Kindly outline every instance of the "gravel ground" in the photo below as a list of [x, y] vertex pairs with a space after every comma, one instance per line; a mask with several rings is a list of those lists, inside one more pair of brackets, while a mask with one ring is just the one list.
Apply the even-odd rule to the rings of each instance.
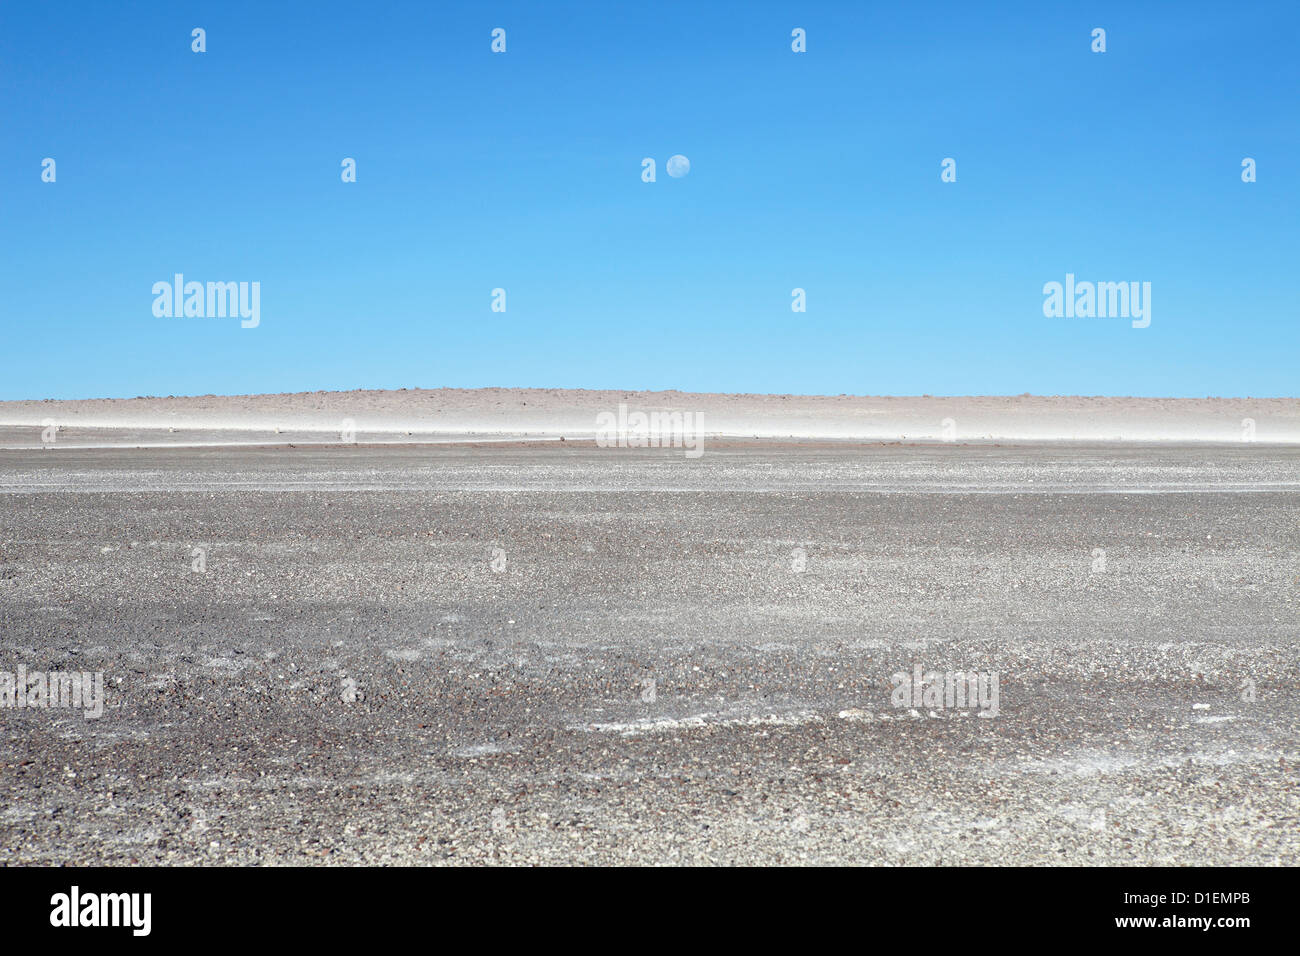
[[[0, 451], [0, 671], [103, 671], [107, 703], [99, 720], [66, 708], [0, 709], [0, 863], [461, 863], [1296, 864], [1300, 828], [1300, 450], [1269, 446], [1117, 447], [718, 443], [694, 461], [673, 450], [616, 450], [572, 442], [536, 445]], [[916, 668], [997, 675], [998, 710], [896, 704], [893, 674]]]

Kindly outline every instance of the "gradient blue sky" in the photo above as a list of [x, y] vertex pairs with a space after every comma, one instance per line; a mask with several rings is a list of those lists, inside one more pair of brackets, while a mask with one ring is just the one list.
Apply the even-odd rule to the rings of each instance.
[[[0, 4], [0, 234], [4, 341], [0, 398], [51, 398], [486, 385], [858, 394], [1078, 394], [1296, 396], [1300, 368], [1300, 4], [1294, 3], [490, 3], [4, 3]], [[260, 281], [262, 326], [244, 331], [234, 319], [155, 319], [151, 286], [179, 271], [189, 279]], [[1041, 287], [1069, 271], [1081, 279], [1152, 282], [1153, 324], [1138, 331], [1125, 319], [1045, 319]], [[691, 158], [689, 176], [670, 180], [663, 164], [675, 152]], [[341, 158], [357, 158], [358, 183], [340, 182]], [[508, 53], [490, 53], [490, 30], [507, 29]], [[640, 182], [642, 157], [657, 159], [658, 183]], [[808, 30], [808, 53], [789, 51], [794, 26]], [[957, 159], [958, 182], [940, 183], [940, 160]], [[790, 289], [807, 289], [808, 312], [791, 313]], [[508, 312], [489, 311], [492, 288], [507, 288]], [[1107, 29], [1108, 53], [1090, 52], [1090, 31]], [[1257, 159], [1258, 183], [1241, 183], [1240, 161]], [[194, 26], [207, 29], [207, 53], [190, 52]], [[57, 183], [40, 182], [45, 156], [57, 159]]]

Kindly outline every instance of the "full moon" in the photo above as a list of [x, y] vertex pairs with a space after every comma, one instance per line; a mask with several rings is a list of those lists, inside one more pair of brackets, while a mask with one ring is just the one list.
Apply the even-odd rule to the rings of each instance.
[[688, 158], [681, 154], [677, 154], [672, 156], [667, 160], [666, 169], [669, 175], [674, 178], [681, 178], [687, 175], [690, 170], [690, 162]]

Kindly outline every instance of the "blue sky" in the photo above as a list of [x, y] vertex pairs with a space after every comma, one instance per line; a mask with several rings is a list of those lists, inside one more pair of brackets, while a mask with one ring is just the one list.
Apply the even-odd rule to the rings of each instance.
[[[0, 399], [487, 385], [856, 394], [1054, 394], [1296, 396], [1300, 365], [1300, 3], [1269, 3], [460, 3], [3, 3], [0, 7], [0, 204], [4, 340]], [[1044, 318], [1042, 285], [1070, 272], [1082, 280], [1151, 282], [1152, 325], [1134, 330], [1126, 318]], [[261, 325], [252, 330], [229, 318], [155, 318], [151, 286], [179, 271], [189, 280], [261, 282]], [[690, 157], [690, 175], [670, 179], [663, 166], [674, 153]], [[340, 182], [342, 158], [357, 159], [357, 183]], [[507, 53], [490, 52], [492, 28], [506, 29]], [[807, 30], [807, 53], [790, 51], [792, 28]], [[657, 182], [641, 182], [641, 158], [657, 160]], [[1258, 182], [1241, 182], [1242, 158], [1257, 160]], [[206, 29], [207, 52], [191, 52], [191, 28]], [[939, 181], [944, 157], [957, 160], [957, 182]], [[1107, 30], [1105, 54], [1090, 51], [1093, 27]], [[807, 312], [791, 312], [792, 288], [806, 289]], [[491, 312], [491, 291], [505, 288], [507, 312]], [[56, 182], [41, 182], [43, 158], [56, 159]]]

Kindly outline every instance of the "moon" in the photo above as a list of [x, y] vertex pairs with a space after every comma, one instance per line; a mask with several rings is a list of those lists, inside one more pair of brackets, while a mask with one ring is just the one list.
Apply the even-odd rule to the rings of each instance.
[[666, 169], [669, 175], [674, 178], [681, 178], [686, 176], [690, 170], [690, 161], [685, 155], [677, 154], [672, 156], [667, 160]]

